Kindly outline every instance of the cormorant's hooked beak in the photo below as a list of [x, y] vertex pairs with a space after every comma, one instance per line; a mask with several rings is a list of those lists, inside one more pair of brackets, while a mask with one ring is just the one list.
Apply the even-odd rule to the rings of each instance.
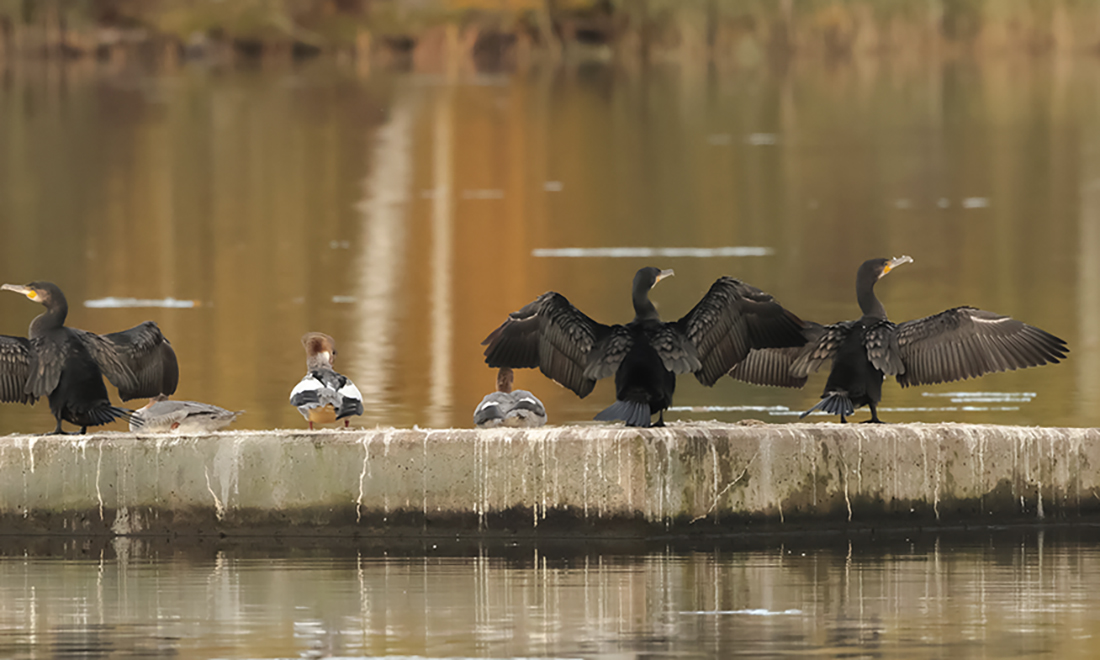
[[912, 263], [913, 259], [907, 255], [903, 255], [903, 256], [895, 258], [887, 262], [879, 276], [879, 279], [897, 267], [906, 263]]
[[674, 275], [673, 269], [662, 270], [656, 277], [655, 284], [663, 279]]
[[3, 284], [0, 288], [2, 290], [12, 291], [24, 295], [29, 299], [36, 302], [38, 298], [38, 294], [35, 290], [24, 285]]

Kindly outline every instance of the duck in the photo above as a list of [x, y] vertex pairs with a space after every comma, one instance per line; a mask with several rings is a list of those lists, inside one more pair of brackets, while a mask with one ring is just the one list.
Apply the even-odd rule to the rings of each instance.
[[547, 415], [542, 402], [529, 391], [512, 389], [514, 375], [511, 368], [504, 367], [499, 369], [497, 377], [497, 390], [485, 396], [474, 411], [474, 423], [479, 428], [494, 428], [498, 427], [529, 428], [544, 426], [547, 421]]
[[311, 431], [314, 424], [336, 422], [344, 419], [344, 428], [349, 427], [349, 417], [361, 415], [364, 411], [361, 393], [351, 380], [334, 370], [333, 363], [336, 354], [335, 341], [331, 336], [317, 331], [304, 334], [301, 340], [306, 352], [307, 373], [291, 391], [290, 404], [295, 406], [307, 421]]
[[129, 419], [130, 430], [155, 433], [171, 432], [183, 434], [203, 434], [221, 430], [236, 420], [244, 411], [230, 411], [215, 405], [191, 401], [179, 401], [169, 400], [167, 395], [160, 394], [150, 399], [147, 405], [135, 411]]

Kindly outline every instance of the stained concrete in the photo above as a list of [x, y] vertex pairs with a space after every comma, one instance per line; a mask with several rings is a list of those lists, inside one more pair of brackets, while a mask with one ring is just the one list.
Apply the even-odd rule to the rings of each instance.
[[652, 538], [663, 535], [722, 535], [763, 530], [827, 530], [898, 526], [926, 527], [1100, 520], [1100, 433], [1097, 429], [1039, 428], [953, 424], [880, 426], [824, 424], [750, 425], [678, 424], [660, 430], [585, 425], [532, 429], [391, 429], [307, 432], [291, 431], [229, 432], [197, 437], [106, 433], [80, 438], [11, 435], [0, 439], [0, 533], [361, 536], [608, 537]]

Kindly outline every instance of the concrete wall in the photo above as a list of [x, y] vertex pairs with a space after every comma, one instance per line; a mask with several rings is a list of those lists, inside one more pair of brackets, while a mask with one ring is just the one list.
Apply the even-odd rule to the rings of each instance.
[[707, 535], [814, 528], [823, 530], [898, 526], [919, 527], [1100, 520], [1100, 430], [950, 424], [885, 426], [822, 424], [752, 425], [683, 424], [659, 430], [575, 425], [527, 431], [381, 429], [368, 431], [236, 432], [199, 437], [103, 434], [79, 439], [14, 435], [0, 438], [0, 533], [238, 535], [465, 535], [535, 537], [649, 537], [671, 534]]

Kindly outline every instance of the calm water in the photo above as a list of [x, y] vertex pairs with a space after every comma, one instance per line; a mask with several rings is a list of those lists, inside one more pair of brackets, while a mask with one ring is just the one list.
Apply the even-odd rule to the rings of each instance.
[[[635, 268], [651, 264], [677, 271], [653, 293], [666, 319], [680, 317], [722, 273], [763, 287], [803, 317], [829, 322], [855, 317], [854, 270], [867, 257], [909, 254], [916, 260], [882, 281], [877, 290], [896, 321], [966, 304], [1016, 316], [1068, 339], [1073, 352], [1066, 364], [938, 387], [885, 390], [886, 420], [1100, 425], [1100, 180], [1100, 62], [1022, 59], [980, 65], [969, 63], [819, 65], [805, 62], [784, 71], [712, 71], [659, 66], [634, 71], [598, 64], [548, 71], [485, 75], [365, 72], [331, 63], [221, 70], [195, 66], [154, 74], [132, 65], [21, 66], [2, 70], [0, 89], [0, 281], [50, 279], [68, 292], [72, 325], [105, 333], [155, 318], [172, 340], [182, 361], [180, 396], [248, 411], [241, 428], [298, 427], [304, 422], [285, 400], [304, 369], [300, 334], [319, 329], [338, 338], [339, 367], [356, 381], [368, 401], [362, 425], [469, 426], [472, 408], [495, 384], [478, 344], [509, 312], [553, 288], [601, 322], [630, 320], [629, 285]], [[803, 391], [779, 391], [724, 381], [711, 390], [683, 377], [675, 404], [690, 407], [764, 406], [765, 410], [679, 411], [672, 418], [786, 421], [816, 400], [826, 376], [820, 373]], [[609, 380], [583, 402], [531, 370], [516, 381], [545, 399], [553, 422], [586, 420], [614, 398]], [[557, 256], [559, 248], [757, 248], [704, 257]], [[0, 407], [0, 432], [48, 430], [51, 425], [45, 404]], [[194, 309], [102, 309], [82, 305], [107, 296], [198, 300]], [[23, 334], [38, 308], [24, 298], [0, 295], [0, 333]], [[944, 395], [959, 391], [1007, 393], [974, 401]]]
[[702, 547], [691, 552], [667, 549], [631, 554], [574, 548], [566, 552], [524, 548], [462, 548], [444, 541], [415, 549], [415, 557], [370, 549], [187, 550], [120, 538], [101, 550], [73, 540], [47, 551], [6, 549], [0, 560], [0, 655], [13, 658], [174, 656], [183, 658], [410, 657], [686, 658], [803, 656], [833, 658], [1093, 658], [1100, 629], [1100, 552], [1093, 540], [1029, 533], [956, 541], [931, 537], [886, 543], [864, 540], [810, 548], [775, 542], [750, 551]]

